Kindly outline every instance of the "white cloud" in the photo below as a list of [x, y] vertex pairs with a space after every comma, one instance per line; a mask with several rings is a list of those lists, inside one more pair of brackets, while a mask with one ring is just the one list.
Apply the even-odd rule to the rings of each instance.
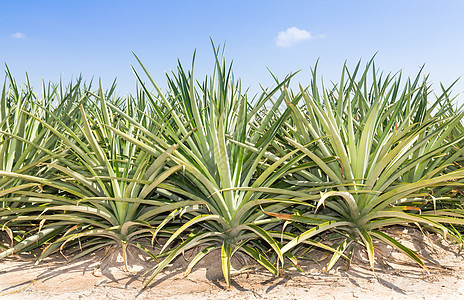
[[280, 31], [278, 34], [276, 38], [276, 45], [280, 47], [290, 47], [297, 43], [302, 41], [305, 40], [313, 39], [314, 38], [311, 33], [305, 30], [299, 29], [295, 27], [291, 27], [284, 31]]
[[27, 36], [23, 33], [21, 32], [17, 32], [13, 34], [11, 34], [11, 36], [12, 38], [17, 39], [25, 39], [26, 37]]

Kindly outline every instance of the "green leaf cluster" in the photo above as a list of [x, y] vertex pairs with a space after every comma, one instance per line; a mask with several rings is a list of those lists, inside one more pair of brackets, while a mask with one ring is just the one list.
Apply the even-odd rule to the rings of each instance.
[[[231, 284], [231, 257], [238, 252], [248, 256], [277, 276], [290, 265], [300, 269], [296, 254], [313, 246], [332, 252], [328, 270], [341, 258], [350, 260], [357, 246], [365, 249], [374, 270], [376, 240], [394, 247], [425, 268], [424, 259], [381, 230], [392, 225], [413, 225], [439, 234], [461, 244], [460, 226], [464, 225], [464, 217], [461, 205], [464, 143], [463, 111], [454, 107], [450, 86], [434, 96], [426, 77], [421, 81], [421, 73], [403, 83], [400, 74], [379, 74], [372, 59], [362, 71], [360, 63], [351, 71], [344, 65], [340, 81], [329, 88], [318, 84], [315, 69], [310, 85], [295, 92], [288, 88], [293, 74], [275, 84], [252, 98], [235, 77], [220, 48], [213, 45], [215, 64], [212, 75], [201, 81], [194, 78], [194, 58], [188, 71], [179, 63], [177, 69], [166, 75], [168, 90], [162, 91], [138, 57], [139, 67], [132, 67], [139, 86], [135, 94], [120, 97], [115, 94], [116, 84], [105, 90], [99, 82], [96, 88], [78, 79], [68, 85], [43, 84], [40, 96], [27, 84], [19, 88], [7, 68], [0, 104], [0, 226], [10, 241], [1, 245], [0, 259], [16, 253], [38, 249], [38, 261], [59, 251], [73, 259], [101, 249], [121, 248], [126, 262], [127, 251], [137, 246], [157, 261], [147, 281], [146, 285], [178, 256], [190, 249], [201, 248], [186, 270], [187, 275], [199, 260], [213, 251], [220, 251], [224, 278], [227, 285]], [[156, 253], [151, 253], [150, 246], [159, 248]]]

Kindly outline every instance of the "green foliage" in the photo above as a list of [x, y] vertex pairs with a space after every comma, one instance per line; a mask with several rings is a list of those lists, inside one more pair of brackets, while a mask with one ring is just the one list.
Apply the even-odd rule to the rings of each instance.
[[[40, 98], [29, 85], [19, 88], [7, 69], [0, 105], [0, 225], [10, 241], [3, 244], [0, 259], [12, 254], [39, 249], [38, 261], [57, 251], [79, 257], [103, 248], [120, 247], [125, 257], [131, 246], [137, 246], [159, 261], [154, 267], [146, 285], [184, 251], [197, 247], [202, 249], [190, 262], [186, 274], [204, 257], [213, 251], [220, 251], [225, 282], [230, 285], [231, 257], [238, 252], [247, 255], [273, 274], [277, 275], [289, 264], [299, 267], [294, 253], [311, 245], [333, 252], [328, 270], [341, 258], [351, 259], [356, 245], [362, 245], [374, 269], [375, 240], [391, 245], [425, 268], [425, 262], [415, 253], [384, 232], [382, 228], [393, 225], [417, 225], [457, 242], [463, 241], [458, 229], [464, 222], [461, 203], [464, 178], [463, 159], [464, 147], [463, 111], [454, 108], [449, 89], [442, 88], [440, 96], [432, 97], [430, 85], [419, 76], [402, 83], [401, 76], [378, 75], [372, 60], [362, 72], [359, 63], [352, 73], [344, 66], [340, 82], [332, 88], [318, 87], [314, 70], [311, 85], [294, 93], [287, 88], [292, 75], [250, 100], [218, 49], [213, 45], [215, 61], [213, 75], [197, 82], [193, 74], [194, 62], [188, 71], [179, 63], [177, 70], [167, 75], [168, 91], [161, 91], [139, 59], [141, 73], [133, 68], [139, 87], [135, 94], [122, 98], [115, 96], [115, 83], [105, 92], [100, 84], [96, 90], [78, 80], [65, 88], [62, 84], [43, 86]], [[151, 253], [146, 246], [156, 246], [153, 241], [163, 241], [158, 254]]]
[[[293, 136], [285, 139], [318, 165], [307, 179], [331, 183], [333, 188], [322, 191], [315, 210], [305, 211], [302, 215], [316, 219], [326, 222], [301, 234], [282, 248], [284, 253], [308, 238], [325, 231], [335, 231], [339, 234], [333, 236], [337, 245], [344, 245], [341, 250], [351, 253], [356, 244], [363, 244], [368, 254], [372, 269], [374, 265], [373, 239], [378, 239], [402, 251], [420, 264], [424, 264], [416, 254], [377, 230], [383, 227], [398, 224], [419, 224], [427, 228], [459, 241], [459, 237], [449, 232], [443, 224], [463, 224], [462, 211], [433, 207], [430, 200], [436, 201], [437, 194], [444, 195], [444, 187], [459, 186], [464, 174], [463, 169], [450, 168], [461, 152], [457, 147], [463, 140], [464, 136], [451, 134], [460, 123], [464, 113], [450, 113], [449, 106], [439, 106], [441, 99], [446, 98], [446, 90], [430, 108], [427, 103], [429, 92], [426, 82], [419, 83], [419, 74], [414, 82], [408, 81], [401, 92], [400, 81], [387, 76], [378, 78], [373, 63], [370, 61], [358, 82], [356, 75], [359, 65], [351, 75], [345, 67], [339, 85], [329, 92], [323, 89], [322, 94], [315, 86], [316, 72], [310, 90], [300, 90], [305, 105], [299, 107], [293, 106], [293, 123], [296, 127]], [[369, 72], [372, 72], [371, 85], [367, 85]], [[305, 223], [305, 219], [290, 217], [296, 221]]]

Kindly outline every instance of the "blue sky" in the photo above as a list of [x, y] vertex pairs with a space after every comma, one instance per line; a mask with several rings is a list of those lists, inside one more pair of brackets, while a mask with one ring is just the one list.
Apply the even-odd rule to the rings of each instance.
[[[361, 59], [365, 62], [376, 53], [376, 66], [387, 73], [402, 70], [404, 75], [414, 76], [421, 66], [425, 64], [425, 72], [430, 74], [431, 82], [438, 90], [440, 81], [447, 85], [464, 74], [464, 1], [406, 1], [291, 1], [201, 1], [125, 1], [109, 0], [89, 1], [0, 1], [2, 16], [0, 23], [0, 61], [7, 63], [18, 82], [24, 82], [26, 70], [33, 85], [38, 88], [42, 78], [55, 82], [61, 77], [66, 81], [81, 74], [87, 79], [100, 77], [107, 87], [117, 77], [119, 94], [134, 91], [135, 79], [129, 66], [137, 64], [132, 51], [140, 57], [158, 83], [164, 86], [164, 73], [176, 68], [177, 58], [189, 67], [193, 52], [197, 50], [196, 73], [200, 79], [212, 70], [213, 58], [210, 37], [218, 44], [226, 44], [226, 57], [234, 62], [234, 72], [251, 91], [258, 91], [260, 85], [271, 86], [273, 82], [267, 68], [281, 79], [293, 71], [302, 70], [294, 80], [305, 86], [309, 83], [310, 69], [319, 58], [319, 73], [326, 81], [337, 80], [345, 60], [351, 67]], [[464, 104], [464, 77], [453, 91]]]

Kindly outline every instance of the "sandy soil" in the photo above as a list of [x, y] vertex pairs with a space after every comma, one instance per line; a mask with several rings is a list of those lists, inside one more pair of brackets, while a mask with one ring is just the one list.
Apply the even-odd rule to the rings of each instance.
[[[338, 265], [328, 273], [323, 271], [324, 261], [303, 261], [303, 273], [296, 271], [289, 271], [282, 277], [276, 277], [262, 269], [250, 267], [239, 269], [247, 264], [239, 256], [232, 262], [235, 268], [231, 290], [226, 289], [222, 278], [219, 253], [213, 253], [198, 265], [187, 278], [183, 277], [187, 258], [180, 258], [154, 280], [148, 289], [142, 290], [144, 277], [140, 276], [151, 266], [134, 255], [130, 258], [131, 265], [130, 272], [125, 271], [120, 253], [116, 252], [104, 263], [100, 265], [99, 252], [69, 264], [60, 256], [56, 256], [35, 267], [33, 261], [24, 257], [9, 258], [0, 262], [0, 299], [192, 299], [331, 299], [464, 299], [464, 256], [457, 253], [457, 248], [435, 236], [423, 237], [414, 229], [397, 231], [393, 233], [406, 245], [415, 249], [428, 260], [429, 273], [411, 263], [403, 254], [393, 251], [387, 246], [378, 246], [377, 253], [382, 253], [383, 259], [379, 255], [375, 275], [369, 268], [364, 254], [360, 252], [350, 269], [346, 271], [344, 262]], [[314, 252], [314, 257], [321, 256], [321, 253]]]

